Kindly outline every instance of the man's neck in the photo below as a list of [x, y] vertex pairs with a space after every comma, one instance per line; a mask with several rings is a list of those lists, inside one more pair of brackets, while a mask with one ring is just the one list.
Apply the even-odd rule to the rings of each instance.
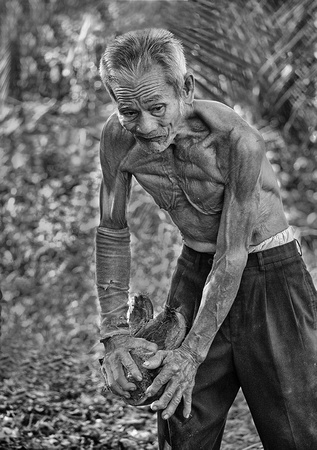
[[186, 110], [179, 125], [176, 136], [175, 135], [174, 143], [177, 145], [178, 142], [182, 140], [192, 136], [196, 136], [200, 133], [205, 133], [210, 131], [207, 126], [202, 120], [195, 112], [194, 105], [192, 104], [190, 105], [186, 105]]

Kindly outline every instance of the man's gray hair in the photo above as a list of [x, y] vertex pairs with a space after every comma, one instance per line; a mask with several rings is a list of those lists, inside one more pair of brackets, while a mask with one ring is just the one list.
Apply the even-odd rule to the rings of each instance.
[[141, 76], [155, 64], [159, 65], [163, 68], [167, 83], [171, 84], [174, 88], [176, 92], [179, 96], [184, 85], [184, 76], [186, 73], [186, 62], [181, 42], [168, 30], [151, 28], [147, 29], [132, 31], [116, 37], [107, 47], [101, 59], [100, 66], [100, 74], [103, 82], [113, 99], [116, 100], [112, 86], [121, 81], [131, 79], [131, 76]]

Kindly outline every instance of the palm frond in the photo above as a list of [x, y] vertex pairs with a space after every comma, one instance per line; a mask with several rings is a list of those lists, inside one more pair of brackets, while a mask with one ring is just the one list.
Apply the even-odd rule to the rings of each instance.
[[[262, 100], [261, 114], [278, 115], [287, 111], [294, 122], [295, 108], [301, 116], [306, 107], [310, 107], [316, 95], [316, 80], [317, 60], [315, 56], [317, 36], [316, 24], [317, 10], [317, 0], [287, 0], [279, 7], [269, 0], [240, 2], [219, 2], [203, 0], [186, 2], [164, 2], [165, 9], [162, 13], [171, 31], [182, 40], [189, 65], [195, 71], [198, 66], [197, 80], [204, 94], [218, 97], [230, 104], [236, 101], [250, 99], [251, 104], [254, 100], [250, 94], [256, 87]], [[176, 8], [178, 8], [177, 21], [175, 20]], [[289, 117], [284, 117], [286, 123]]]

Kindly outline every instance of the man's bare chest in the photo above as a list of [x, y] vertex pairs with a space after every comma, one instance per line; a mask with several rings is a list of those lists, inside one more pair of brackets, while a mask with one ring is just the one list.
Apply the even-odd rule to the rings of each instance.
[[162, 153], [154, 154], [145, 154], [136, 147], [127, 155], [120, 169], [132, 173], [145, 190], [149, 192], [160, 207], [168, 211], [188, 209], [189, 205], [205, 215], [217, 214], [222, 210], [224, 185], [222, 178], [216, 163], [216, 154], [211, 147], [205, 148], [192, 142], [185, 147], [177, 148], [171, 146]]

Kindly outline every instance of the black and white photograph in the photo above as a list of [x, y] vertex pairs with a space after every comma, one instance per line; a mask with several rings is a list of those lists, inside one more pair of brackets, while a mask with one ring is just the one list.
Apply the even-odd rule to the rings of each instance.
[[0, 450], [317, 450], [317, 0], [0, 0]]

